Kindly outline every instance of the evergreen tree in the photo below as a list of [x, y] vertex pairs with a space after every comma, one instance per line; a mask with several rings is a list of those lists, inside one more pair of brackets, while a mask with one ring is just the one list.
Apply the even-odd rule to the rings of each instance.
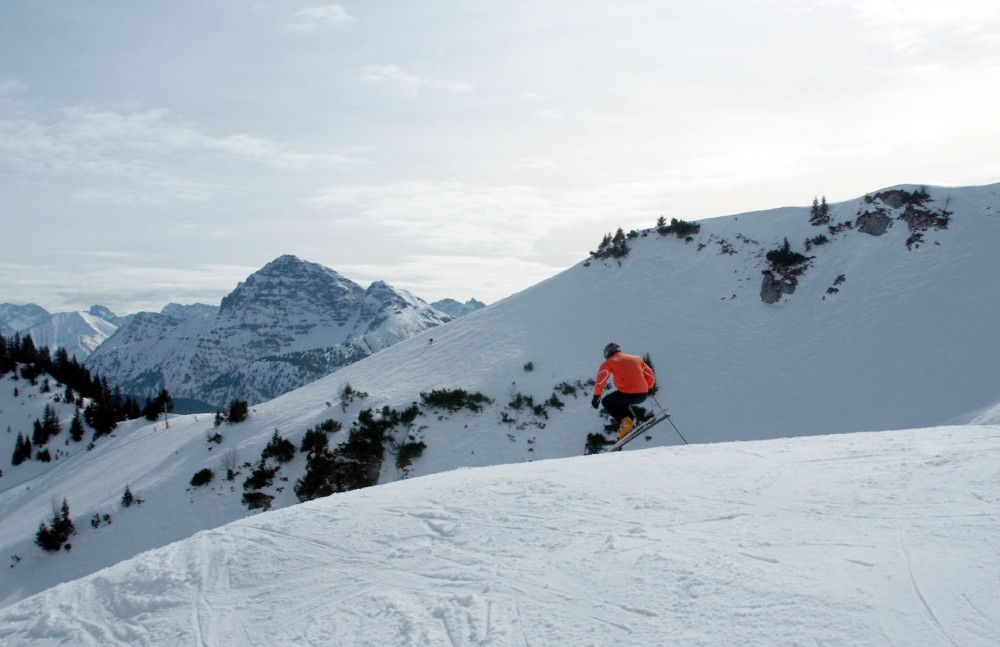
[[238, 423], [247, 419], [249, 410], [247, 402], [242, 400], [232, 400], [228, 417], [228, 421], [231, 423]]
[[14, 361], [8, 346], [8, 340], [0, 333], [0, 376], [10, 373], [14, 367]]
[[147, 420], [154, 421], [158, 419], [159, 415], [165, 411], [173, 411], [173, 405], [172, 398], [168, 391], [164, 387], [155, 398], [151, 399], [147, 398], [145, 405], [142, 410], [142, 414]]
[[292, 460], [296, 450], [295, 445], [290, 441], [282, 437], [277, 429], [275, 429], [272, 437], [262, 452], [262, 460], [272, 457], [280, 463], [286, 463]]
[[50, 525], [42, 522], [36, 535], [35, 543], [44, 550], [51, 552], [59, 551], [71, 535], [75, 533], [75, 527], [71, 518], [67, 500], [65, 498], [59, 511], [54, 513]]
[[79, 410], [77, 410], [74, 415], [70, 428], [70, 436], [74, 442], [79, 442], [84, 438], [85, 431]]
[[25, 446], [27, 443], [27, 457], [30, 457], [31, 451], [30, 440], [25, 438], [19, 433], [17, 437], [12, 457], [12, 465], [16, 466], [21, 464], [26, 459], [25, 450]]
[[818, 198], [814, 198], [810, 211], [810, 224], [817, 226], [827, 225], [830, 222], [829, 209], [824, 195], [821, 202]]
[[37, 349], [31, 336], [27, 335], [19, 340], [19, 349], [17, 359], [18, 362], [24, 364], [30, 364], [34, 363], [37, 357]]
[[51, 438], [59, 434], [62, 430], [58, 415], [55, 410], [50, 404], [46, 404], [43, 414], [43, 420], [42, 424], [48, 438]]
[[33, 432], [31, 438], [35, 446], [41, 447], [47, 443], [49, 439], [48, 434], [43, 424], [38, 418], [33, 423]]
[[69, 373], [70, 361], [68, 353], [65, 348], [58, 348], [53, 359], [52, 374], [60, 383], [66, 384]]
[[95, 432], [95, 439], [108, 434], [117, 426], [118, 419], [114, 399], [106, 380], [94, 377], [99, 385], [99, 396], [84, 410], [84, 418], [88, 424]]

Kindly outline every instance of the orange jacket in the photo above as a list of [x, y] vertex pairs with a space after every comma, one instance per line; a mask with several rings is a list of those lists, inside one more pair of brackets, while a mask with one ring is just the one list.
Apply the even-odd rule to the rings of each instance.
[[608, 382], [612, 378], [617, 389], [623, 393], [634, 394], [647, 394], [655, 385], [655, 376], [651, 368], [638, 356], [617, 352], [602, 363], [598, 371], [594, 391], [594, 396], [600, 396]]

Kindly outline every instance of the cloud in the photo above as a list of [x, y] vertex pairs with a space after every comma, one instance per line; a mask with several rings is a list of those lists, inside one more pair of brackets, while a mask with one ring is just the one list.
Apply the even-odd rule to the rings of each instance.
[[80, 201], [126, 204], [151, 204], [176, 200], [207, 200], [224, 184], [204, 177], [216, 177], [220, 164], [233, 163], [285, 171], [308, 171], [364, 161], [339, 154], [302, 152], [269, 139], [246, 134], [212, 135], [204, 132], [194, 123], [178, 118], [165, 109], [123, 112], [86, 107], [64, 109], [62, 119], [50, 124], [27, 118], [0, 120], [0, 166], [24, 173], [76, 178], [90, 184], [73, 195]]
[[990, 43], [990, 34], [995, 34], [1000, 24], [1000, 5], [993, 0], [951, 0], [945, 3], [937, 0], [844, 0], [792, 0], [807, 9], [819, 9], [842, 8], [848, 11], [851, 18], [871, 40], [886, 44], [896, 53], [906, 56], [922, 54], [943, 39], [976, 39], [985, 44]]
[[302, 9], [295, 13], [293, 19], [285, 25], [287, 30], [294, 31], [313, 31], [337, 27], [346, 23], [354, 22], [354, 18], [341, 5], [334, 4], [330, 5], [313, 5]]
[[[572, 191], [561, 191], [525, 185], [495, 185], [453, 182], [400, 182], [378, 185], [343, 186], [325, 189], [305, 202], [316, 208], [322, 219], [311, 227], [328, 226], [330, 237], [348, 228], [363, 228], [371, 239], [378, 239], [388, 249], [406, 249], [408, 253], [435, 256], [517, 257], [527, 262], [575, 263], [588, 245], [594, 245], [610, 222], [626, 227], [622, 214], [630, 218], [648, 218], [651, 227], [668, 190], [661, 177], [649, 177], [644, 182], [612, 181]], [[581, 237], [588, 239], [567, 250], [566, 240], [561, 240], [557, 254], [548, 244], [552, 238]]]
[[553, 170], [558, 168], [557, 163], [552, 159], [545, 157], [536, 157], [532, 158], [523, 158], [515, 164], [515, 168], [530, 170]]
[[[564, 270], [565, 266], [557, 266], [541, 261], [532, 261], [512, 256], [488, 257], [469, 255], [439, 255], [422, 254], [399, 257], [390, 263], [368, 264], [340, 264], [336, 270], [360, 283], [382, 280], [395, 287], [404, 289], [429, 302], [451, 297], [462, 302], [472, 297], [490, 303], [536, 284]], [[456, 288], [455, 277], [461, 277], [461, 288]]]
[[6, 99], [22, 92], [26, 89], [26, 86], [19, 80], [13, 77], [7, 76], [0, 76], [0, 100]]
[[25, 265], [0, 263], [0, 282], [7, 286], [4, 298], [15, 303], [36, 303], [52, 312], [88, 309], [93, 304], [105, 305], [117, 314], [122, 315], [144, 310], [157, 312], [169, 302], [188, 304], [199, 302], [215, 305], [241, 281], [258, 269], [245, 266], [195, 263], [179, 267], [149, 264], [137, 255], [130, 258], [115, 252], [97, 252], [85, 254], [89, 261], [82, 265], [42, 264]]
[[533, 214], [544, 213], [552, 209], [551, 201], [534, 188], [522, 186], [501, 187], [450, 182], [397, 182], [384, 185], [362, 185], [327, 189], [305, 202], [338, 216], [338, 221], [351, 220], [362, 222], [387, 236], [408, 242], [426, 251], [445, 252], [458, 249], [490, 255], [506, 250], [514, 254], [531, 254], [529, 239], [551, 226], [555, 219], [533, 218]]
[[475, 91], [475, 86], [467, 83], [445, 79], [432, 79], [418, 76], [392, 64], [385, 65], [371, 65], [361, 68], [359, 76], [362, 80], [368, 83], [394, 87], [404, 92], [413, 94], [424, 88], [430, 88], [458, 94], [467, 94]]

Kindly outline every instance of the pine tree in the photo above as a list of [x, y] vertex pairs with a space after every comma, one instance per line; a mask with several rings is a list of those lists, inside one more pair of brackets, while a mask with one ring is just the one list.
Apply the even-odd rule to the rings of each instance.
[[814, 199], [810, 212], [810, 224], [816, 226], [828, 225], [830, 219], [829, 212], [829, 208], [827, 204], [825, 196], [823, 196], [821, 201], [817, 198]]
[[12, 465], [15, 466], [20, 465], [25, 459], [25, 442], [29, 443], [27, 451], [30, 458], [30, 451], [31, 453], [30, 440], [25, 439], [20, 432], [17, 437], [12, 457]]
[[58, 415], [53, 407], [49, 403], [45, 407], [43, 415], [43, 426], [49, 439], [59, 434], [62, 430]]
[[34, 363], [37, 357], [37, 350], [32, 338], [30, 335], [27, 335], [22, 338], [16, 337], [19, 341], [19, 349], [17, 359], [18, 362], [24, 364], [29, 364]]
[[85, 432], [79, 409], [75, 413], [70, 428], [70, 436], [74, 442], [79, 442], [83, 439]]
[[50, 525], [42, 522], [36, 535], [35, 543], [44, 550], [51, 552], [59, 551], [71, 535], [75, 533], [75, 527], [71, 518], [67, 500], [65, 498], [59, 511], [54, 513]]
[[295, 445], [290, 441], [282, 437], [277, 429], [275, 429], [272, 437], [262, 452], [262, 460], [271, 457], [275, 458], [280, 463], [287, 463], [293, 458], [296, 451]]
[[229, 412], [228, 419], [229, 423], [238, 423], [247, 419], [249, 411], [247, 401], [237, 399], [232, 401]]
[[47, 443], [49, 438], [46, 430], [42, 423], [39, 419], [35, 419], [33, 426], [32, 440], [35, 446], [41, 447]]
[[5, 375], [11, 371], [12, 369], [13, 362], [8, 353], [7, 340], [1, 333], [0, 336], [0, 375]]
[[142, 410], [142, 414], [147, 420], [154, 421], [158, 419], [159, 415], [165, 411], [173, 411], [173, 405], [172, 398], [166, 389], [162, 389], [158, 395], [152, 399], [147, 398], [144, 406]]

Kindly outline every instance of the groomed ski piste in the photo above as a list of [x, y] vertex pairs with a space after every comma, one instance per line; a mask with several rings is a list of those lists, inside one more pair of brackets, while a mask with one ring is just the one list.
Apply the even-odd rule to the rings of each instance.
[[995, 545], [1000, 522], [1000, 425], [967, 426], [673, 447], [451, 472], [346, 493], [246, 519], [189, 538], [36, 595], [0, 612], [0, 643], [7, 645], [414, 645], [939, 645], [984, 646], [1000, 644], [1000, 554]]

